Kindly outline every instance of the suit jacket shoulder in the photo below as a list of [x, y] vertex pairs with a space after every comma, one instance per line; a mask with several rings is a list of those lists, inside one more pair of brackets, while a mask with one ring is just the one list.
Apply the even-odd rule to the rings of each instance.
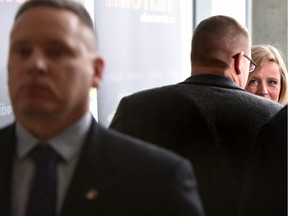
[[[159, 148], [135, 139], [104, 128], [94, 122], [92, 126], [74, 177], [69, 190], [62, 215], [80, 214], [87, 215], [134, 215], [193, 215], [203, 215], [203, 211], [201, 202], [197, 192], [196, 180], [190, 165], [187, 161], [171, 152]], [[97, 197], [91, 201], [84, 197], [89, 191], [93, 191], [97, 192]]]

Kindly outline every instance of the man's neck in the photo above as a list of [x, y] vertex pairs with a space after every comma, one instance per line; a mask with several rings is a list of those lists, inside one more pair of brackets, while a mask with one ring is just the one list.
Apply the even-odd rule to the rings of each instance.
[[62, 118], [64, 119], [48, 118], [38, 118], [34, 117], [34, 118], [30, 116], [29, 118], [16, 118], [18, 122], [26, 128], [31, 133], [36, 137], [40, 139], [48, 139], [60, 133], [73, 124], [82, 117], [86, 113], [82, 113], [84, 114], [75, 115], [71, 118], [68, 116]]
[[209, 73], [212, 74], [220, 75], [232, 80], [233, 81], [239, 86], [238, 80], [236, 75], [235, 77], [235, 72], [232, 72], [234, 71], [228, 69], [226, 70], [223, 69], [218, 67], [213, 67], [197, 66], [193, 66], [192, 69], [192, 75], [201, 74]]

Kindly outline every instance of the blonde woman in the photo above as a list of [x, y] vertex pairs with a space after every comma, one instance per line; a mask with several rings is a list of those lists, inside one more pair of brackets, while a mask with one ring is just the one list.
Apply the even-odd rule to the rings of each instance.
[[265, 98], [270, 99], [277, 102], [281, 104], [286, 104], [288, 101], [287, 76], [287, 70], [284, 62], [280, 52], [278, 49], [271, 45], [253, 45], [251, 52], [252, 60], [257, 64], [257, 68], [252, 72], [249, 75], [246, 87], [245, 88], [247, 91]]

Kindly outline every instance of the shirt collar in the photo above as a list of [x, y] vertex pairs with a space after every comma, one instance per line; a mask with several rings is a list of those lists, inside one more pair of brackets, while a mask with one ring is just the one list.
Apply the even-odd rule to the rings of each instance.
[[[78, 153], [82, 146], [84, 145], [85, 139], [90, 127], [92, 119], [92, 115], [88, 112], [76, 122], [64, 131], [48, 140], [42, 141], [41, 142], [45, 142], [49, 144], [64, 160], [69, 161], [74, 155]], [[33, 136], [28, 130], [21, 125], [22, 124], [16, 123], [16, 133], [18, 140], [16, 151], [17, 155], [20, 159], [25, 157], [31, 150], [35, 148], [35, 146], [41, 141], [37, 137]]]

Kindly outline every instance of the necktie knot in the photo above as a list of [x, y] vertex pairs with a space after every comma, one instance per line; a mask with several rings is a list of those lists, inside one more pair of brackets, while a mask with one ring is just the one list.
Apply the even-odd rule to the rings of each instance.
[[60, 158], [57, 152], [54, 151], [49, 145], [45, 144], [39, 144], [31, 153], [31, 155], [35, 162], [37, 168], [39, 165], [40, 167], [51, 166], [55, 166], [58, 161]]

